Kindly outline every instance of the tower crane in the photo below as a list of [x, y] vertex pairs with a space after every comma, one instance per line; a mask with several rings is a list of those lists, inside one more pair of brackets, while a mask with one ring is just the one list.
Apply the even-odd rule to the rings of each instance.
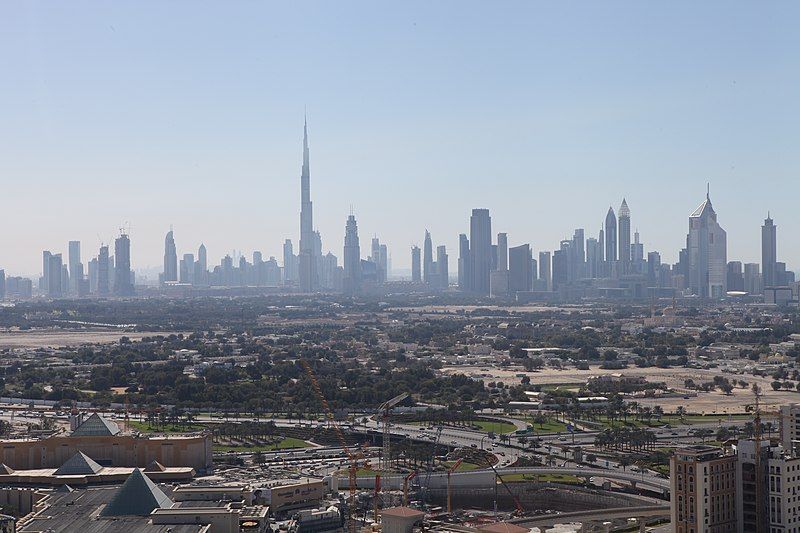
[[315, 394], [322, 405], [327, 419], [329, 423], [333, 428], [341, 447], [347, 456], [349, 461], [349, 485], [348, 514], [349, 528], [351, 533], [356, 533], [355, 505], [356, 495], [357, 475], [359, 460], [364, 458], [363, 454], [359, 451], [351, 451], [347, 444], [345, 437], [339, 425], [335, 420], [332, 412], [314, 372], [309, 362], [304, 359], [299, 360], [311, 382]]

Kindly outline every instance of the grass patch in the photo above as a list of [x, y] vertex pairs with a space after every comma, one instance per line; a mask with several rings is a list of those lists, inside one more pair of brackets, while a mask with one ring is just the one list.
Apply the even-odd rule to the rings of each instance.
[[[477, 428], [481, 431], [486, 432], [493, 432], [497, 434], [502, 434], [511, 433], [516, 430], [516, 426], [512, 423], [499, 420], [474, 420], [470, 422], [472, 429]], [[419, 426], [427, 426], [432, 423], [436, 424], [438, 422], [426, 421], [415, 421], [413, 422], [408, 422], [408, 424]], [[457, 425], [443, 424], [443, 427], [467, 428], [471, 426], [461, 425]]]
[[[455, 472], [463, 472], [475, 470], [481, 467], [473, 463], [463, 462], [456, 468]], [[453, 461], [443, 463], [446, 465], [448, 469], [452, 467], [455, 463], [454, 461]]]
[[535, 423], [533, 418], [527, 417], [523, 420], [531, 425], [535, 433], [557, 433], [559, 432], [563, 433], [567, 431], [565, 423], [551, 419], [549, 419], [543, 424]]
[[287, 437], [281, 441], [276, 443], [266, 445], [248, 446], [213, 445], [212, 450], [218, 452], [259, 452], [289, 449], [308, 448], [312, 446], [309, 443], [305, 441], [291, 437]]
[[189, 424], [176, 424], [154, 425], [147, 422], [129, 420], [126, 424], [131, 430], [143, 433], [180, 433], [200, 431], [207, 428], [202, 424], [195, 423]]

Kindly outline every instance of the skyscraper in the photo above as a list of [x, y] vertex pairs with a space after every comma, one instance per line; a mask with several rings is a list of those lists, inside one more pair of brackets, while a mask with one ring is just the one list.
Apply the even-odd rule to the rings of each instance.
[[458, 286], [460, 290], [465, 291], [469, 290], [470, 280], [471, 280], [470, 271], [470, 260], [469, 256], [470, 254], [469, 241], [466, 234], [459, 234], [459, 241], [458, 272]]
[[423, 249], [423, 280], [426, 284], [430, 284], [434, 274], [433, 267], [433, 249], [431, 236], [428, 230], [426, 228]]
[[449, 286], [449, 260], [445, 245], [441, 245], [437, 247], [436, 276], [438, 283], [438, 287], [446, 290]]
[[283, 246], [283, 274], [285, 283], [296, 281], [297, 277], [295, 267], [296, 258], [293, 252], [293, 244], [291, 239], [286, 239]]
[[763, 279], [763, 288], [779, 286], [780, 284], [777, 279], [776, 272], [777, 257], [776, 240], [776, 231], [777, 227], [768, 214], [762, 227], [762, 256], [761, 267]]
[[115, 241], [115, 272], [114, 293], [119, 296], [132, 296], [134, 291], [132, 280], [131, 264], [130, 257], [130, 240], [128, 235], [123, 232]]
[[164, 266], [163, 273], [163, 282], [174, 282], [178, 281], [178, 272], [177, 253], [172, 229], [165, 236]]
[[417, 246], [412, 246], [412, 270], [412, 282], [418, 283], [422, 281], [421, 274], [421, 257], [420, 248]]
[[310, 161], [307, 128], [307, 121], [304, 120], [303, 157], [301, 176], [301, 201], [300, 224], [299, 269], [299, 283], [301, 292], [312, 292], [318, 288], [317, 257], [315, 253], [315, 243], [317, 237], [313, 228], [313, 207], [310, 194]]
[[80, 245], [80, 241], [69, 241], [68, 246], [69, 276], [69, 292], [74, 295], [79, 295], [81, 282], [83, 281], [83, 266], [81, 262]]
[[102, 245], [99, 250], [98, 261], [98, 282], [97, 291], [98, 295], [105, 296], [110, 293], [110, 280], [109, 275], [110, 271], [109, 250], [108, 245]]
[[488, 209], [473, 209], [470, 221], [470, 267], [471, 281], [469, 289], [476, 294], [489, 295], [489, 282], [491, 266], [492, 237], [491, 226], [491, 218]]
[[689, 287], [692, 293], [702, 298], [720, 298], [724, 296], [727, 289], [727, 258], [726, 233], [718, 223], [716, 214], [712, 206], [708, 193], [706, 199], [689, 217], [689, 233], [687, 237], [687, 245], [689, 256]]
[[361, 279], [361, 268], [360, 249], [357, 224], [355, 216], [351, 214], [347, 220], [345, 232], [343, 262], [344, 270], [344, 291], [347, 293], [354, 293], [359, 291]]
[[509, 290], [512, 296], [517, 292], [527, 292], [531, 290], [532, 273], [531, 252], [529, 244], [509, 248]]
[[617, 259], [617, 221], [616, 216], [612, 207], [610, 207], [607, 213], [605, 221], [605, 252], [606, 270], [608, 275], [611, 275], [613, 271], [613, 265]]
[[553, 287], [552, 281], [551, 258], [551, 252], [547, 251], [541, 251], [539, 254], [539, 260], [538, 264], [539, 270], [539, 279], [543, 281], [544, 289], [547, 291], [552, 291]]
[[507, 235], [507, 233], [497, 233], [497, 270], [503, 271], [508, 270], [509, 264], [508, 266], [509, 259], [508, 255], [509, 253]]
[[600, 257], [598, 240], [590, 237], [590, 238], [586, 240], [586, 271], [587, 277], [592, 279], [600, 277]]
[[618, 226], [618, 257], [620, 265], [620, 274], [630, 274], [631, 252], [631, 236], [630, 211], [624, 198], [619, 211]]

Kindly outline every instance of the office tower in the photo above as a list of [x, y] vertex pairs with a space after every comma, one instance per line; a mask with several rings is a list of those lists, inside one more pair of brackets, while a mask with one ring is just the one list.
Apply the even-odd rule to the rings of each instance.
[[507, 233], [497, 233], [497, 270], [503, 271], [508, 270], [508, 250]]
[[431, 236], [428, 230], [426, 228], [423, 249], [423, 280], [426, 284], [430, 284], [434, 273], [433, 268], [433, 249]]
[[574, 230], [572, 245], [574, 251], [575, 273], [576, 279], [586, 277], [586, 268], [585, 264], [586, 260], [585, 243], [585, 232], [583, 228], [579, 228]]
[[542, 251], [539, 254], [538, 268], [539, 266], [539, 279], [544, 281], [544, 287], [546, 291], [552, 291], [553, 287], [552, 282], [551, 259], [551, 253], [548, 251]]
[[69, 292], [74, 295], [80, 295], [80, 288], [84, 273], [81, 261], [80, 246], [80, 241], [69, 241], [68, 246], [69, 276]]
[[509, 249], [509, 292], [513, 295], [517, 292], [527, 292], [531, 291], [532, 274], [531, 251], [529, 244], [524, 244]]
[[531, 248], [531, 256], [530, 260], [531, 266], [531, 290], [537, 290], [536, 287], [539, 273], [538, 264], [538, 260], [533, 257], [533, 251]]
[[197, 260], [199, 264], [202, 271], [205, 272], [208, 270], [207, 259], [207, 251], [205, 245], [201, 244], [198, 250], [198, 258]]
[[758, 446], [754, 440], [739, 439], [736, 448], [735, 504], [737, 523], [736, 531], [744, 533], [751, 532], [767, 532], [766, 525], [769, 521], [769, 515], [774, 513], [774, 501], [770, 514], [768, 484], [769, 480], [768, 470], [769, 466], [769, 439], [763, 439]]
[[299, 266], [299, 283], [301, 292], [311, 292], [317, 290], [318, 286], [317, 259], [321, 254], [315, 254], [319, 237], [313, 229], [313, 207], [310, 194], [310, 162], [308, 142], [307, 121], [304, 120], [303, 155], [303, 160], [301, 176], [301, 202], [300, 225]]
[[762, 256], [761, 267], [763, 279], [763, 288], [774, 287], [779, 285], [776, 275], [777, 252], [776, 247], [776, 231], [777, 227], [768, 214], [762, 227]]
[[293, 244], [291, 239], [286, 239], [283, 246], [283, 274], [285, 283], [296, 281], [295, 262], [295, 257], [293, 251]]
[[49, 251], [43, 251], [43, 274], [40, 283], [40, 288], [41, 292], [51, 298], [57, 298], [63, 296], [62, 262], [62, 258], [61, 254], [53, 254]]
[[658, 287], [662, 286], [660, 277], [661, 267], [661, 257], [659, 252], [654, 251], [647, 254], [647, 279], [649, 285]]
[[[601, 265], [605, 263], [606, 259], [605, 254], [605, 233], [603, 228], [601, 227], [598, 234], [598, 248], [599, 262]], [[599, 276], [604, 276], [603, 267], [600, 268]]]
[[0, 269], [0, 300], [3, 300], [6, 296], [6, 279], [4, 270]]
[[737, 457], [733, 455], [724, 455], [720, 448], [704, 445], [695, 445], [677, 449], [670, 459], [670, 503], [671, 525], [675, 533], [726, 532], [735, 532], [737, 527], [735, 478], [736, 474]]
[[586, 241], [586, 274], [588, 278], [595, 279], [600, 277], [601, 264], [598, 240], [590, 237]]
[[190, 253], [185, 253], [181, 261], [180, 270], [180, 275], [179, 279], [180, 283], [189, 284], [193, 284], [194, 280], [194, 266], [195, 262], [194, 255]]
[[605, 221], [605, 260], [607, 264], [607, 272], [610, 276], [613, 270], [613, 265], [617, 260], [617, 221], [616, 216], [612, 207], [610, 207], [607, 213]]
[[130, 240], [128, 235], [123, 232], [115, 241], [115, 259], [114, 292], [116, 296], [132, 296], [134, 291], [132, 279], [130, 252]]
[[760, 273], [760, 265], [757, 263], [746, 263], [744, 266], [744, 290], [750, 294], [761, 294], [763, 289], [762, 282], [762, 277]]
[[629, 273], [642, 274], [644, 270], [644, 250], [643, 245], [640, 241], [639, 231], [634, 232], [634, 243], [630, 245], [630, 266]]
[[552, 287], [555, 292], [562, 287], [567, 285], [569, 281], [569, 248], [571, 241], [563, 240], [560, 244], [560, 249], [553, 251], [552, 262]]
[[110, 294], [110, 272], [111, 270], [109, 256], [109, 248], [105, 244], [100, 246], [98, 258], [98, 273], [97, 294], [103, 296]]
[[621, 274], [625, 275], [630, 273], [631, 254], [631, 238], [630, 215], [630, 211], [624, 198], [619, 211], [618, 226], [618, 258], [620, 265], [619, 270]]
[[347, 220], [345, 232], [343, 260], [344, 270], [344, 291], [347, 293], [354, 293], [358, 291], [360, 287], [361, 277], [361, 268], [360, 249], [357, 225], [355, 216], [351, 214]]
[[488, 209], [473, 209], [470, 221], [470, 270], [471, 278], [469, 290], [480, 295], [489, 295], [489, 281], [491, 266], [492, 235], [491, 228], [491, 218]]
[[381, 244], [379, 251], [379, 264], [381, 268], [383, 276], [383, 281], [386, 282], [391, 274], [391, 269], [389, 257], [388, 249], [386, 244]]
[[198, 252], [194, 267], [194, 276], [193, 280], [195, 285], [200, 286], [209, 286], [209, 278], [207, 258], [207, 250], [204, 244], [201, 244], [198, 249]]
[[448, 264], [449, 260], [445, 245], [441, 245], [437, 247], [436, 275], [439, 288], [447, 289], [449, 285], [449, 266]]
[[422, 281], [421, 274], [421, 259], [420, 248], [417, 246], [412, 246], [412, 269], [411, 267], [412, 275], [412, 282], [418, 283]]
[[164, 264], [163, 269], [163, 282], [174, 282], [178, 281], [178, 264], [176, 248], [172, 228], [165, 236]]
[[386, 245], [382, 245], [377, 237], [373, 237], [371, 244], [371, 251], [370, 260], [376, 265], [376, 281], [379, 283], [384, 283], [387, 279], [387, 254], [388, 254]]
[[744, 279], [743, 266], [740, 261], [732, 261], [727, 263], [727, 291], [745, 291], [745, 283]]
[[689, 233], [687, 237], [687, 247], [689, 251], [689, 287], [692, 293], [702, 298], [720, 298], [724, 296], [727, 288], [726, 276], [727, 272], [727, 258], [726, 233], [718, 223], [716, 214], [712, 206], [709, 193], [707, 199], [689, 216]]
[[459, 234], [458, 279], [458, 286], [460, 290], [465, 291], [469, 290], [471, 276], [470, 275], [470, 257], [469, 240], [465, 234]]
[[98, 282], [98, 274], [99, 264], [98, 259], [95, 257], [89, 261], [88, 266], [89, 290], [90, 294], [97, 294]]

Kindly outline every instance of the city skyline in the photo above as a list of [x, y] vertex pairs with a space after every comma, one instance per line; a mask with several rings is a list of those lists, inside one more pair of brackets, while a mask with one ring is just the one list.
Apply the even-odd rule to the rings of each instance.
[[[8, 6], [0, 38], [0, 58], [16, 82], [0, 87], [0, 95], [9, 105], [0, 132], [0, 174], [6, 177], [5, 195], [21, 200], [4, 205], [4, 221], [25, 219], [34, 204], [37, 218], [0, 237], [6, 271], [26, 275], [38, 273], [40, 249], [62, 249], [68, 240], [81, 240], [87, 250], [112, 241], [120, 224], [131, 223], [135, 269], [161, 265], [163, 232], [173, 224], [180, 251], [195, 250], [202, 241], [214, 258], [236, 249], [280, 256], [285, 237], [291, 236], [298, 251], [296, 180], [301, 143], [300, 120], [307, 105], [313, 157], [314, 221], [332, 251], [342, 249], [341, 224], [353, 204], [363, 235], [377, 234], [395, 251], [422, 244], [420, 236], [426, 226], [450, 251], [457, 249], [464, 218], [476, 206], [491, 209], [494, 225], [509, 234], [509, 246], [531, 243], [534, 251], [552, 250], [578, 226], [594, 237], [604, 211], [625, 197], [634, 212], [631, 231], [640, 230], [646, 249], [661, 250], [664, 262], [674, 262], [685, 231], [684, 219], [708, 183], [729, 234], [729, 256], [756, 263], [761, 255], [758, 225], [769, 210], [781, 226], [784, 260], [800, 265], [800, 250], [785, 245], [800, 229], [791, 194], [776, 194], [775, 189], [792, 188], [800, 163], [794, 149], [799, 106], [792, 95], [800, 82], [798, 37], [791, 24], [799, 7], [786, 3], [725, 9], [713, 2], [689, 6], [584, 6], [580, 16], [554, 5], [515, 5], [510, 13], [473, 3], [456, 10], [458, 26], [450, 23], [454, 11], [446, 5], [411, 4], [393, 9], [390, 18], [369, 4], [317, 5], [308, 10], [239, 6], [237, 32], [229, 31], [219, 7], [189, 11], [181, 4], [161, 6], [161, 16], [143, 18], [134, 7], [115, 4], [96, 10], [28, 3]], [[355, 21], [352, 32], [330, 32], [332, 12]], [[409, 269], [408, 255], [395, 253], [395, 268]], [[220, 32], [226, 36], [211, 47], [201, 36]], [[474, 45], [479, 34], [494, 44], [490, 48]], [[569, 25], [570, 37], [557, 29]]]

